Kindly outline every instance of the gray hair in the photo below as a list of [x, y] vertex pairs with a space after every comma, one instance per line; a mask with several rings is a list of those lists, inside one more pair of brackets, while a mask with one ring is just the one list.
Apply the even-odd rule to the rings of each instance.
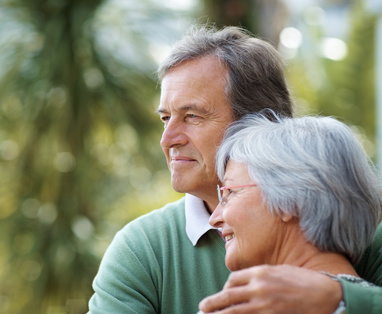
[[264, 201], [272, 213], [279, 215], [283, 213], [297, 217], [306, 239], [322, 251], [342, 253], [354, 264], [359, 261], [364, 251], [371, 242], [380, 219], [382, 190], [375, 168], [351, 129], [343, 123], [331, 117], [306, 117], [296, 118], [276, 117], [272, 121], [263, 114], [253, 114], [245, 117], [228, 128], [222, 144], [217, 153], [217, 171], [219, 178], [223, 180], [226, 166], [229, 159], [246, 164], [250, 176], [260, 187]]
[[220, 30], [204, 25], [193, 25], [182, 39], [174, 45], [170, 54], [158, 68], [158, 78], [161, 82], [169, 70], [183, 62], [211, 55], [216, 56], [229, 70], [225, 92], [227, 99], [231, 106], [235, 120], [243, 116], [243, 115], [259, 111], [265, 108], [270, 108], [276, 112], [291, 117], [293, 109], [290, 96], [285, 79], [283, 62], [277, 50], [270, 44], [263, 40], [252, 37], [250, 33], [242, 28], [230, 26]]

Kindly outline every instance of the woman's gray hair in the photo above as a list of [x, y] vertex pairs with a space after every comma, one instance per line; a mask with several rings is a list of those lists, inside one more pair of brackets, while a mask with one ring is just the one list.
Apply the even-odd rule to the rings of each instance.
[[301, 228], [307, 240], [323, 251], [342, 253], [354, 264], [359, 261], [364, 251], [371, 242], [377, 226], [381, 218], [381, 186], [375, 168], [351, 129], [343, 123], [331, 117], [313, 117], [287, 118], [274, 116], [270, 121], [269, 114], [253, 114], [245, 117], [228, 128], [222, 144], [217, 153], [217, 171], [219, 178], [223, 180], [227, 163], [229, 159], [246, 164], [251, 178], [259, 185], [265, 203], [273, 214], [286, 213], [298, 218]]
[[161, 82], [169, 70], [183, 62], [211, 55], [216, 56], [229, 71], [225, 93], [228, 101], [232, 107], [234, 118], [237, 119], [246, 114], [257, 112], [265, 108], [271, 108], [276, 112], [288, 116], [292, 116], [292, 103], [285, 79], [283, 62], [277, 50], [270, 44], [263, 40], [254, 37], [247, 31], [238, 27], [226, 27], [220, 30], [204, 25], [193, 25], [182, 39], [174, 45], [170, 54], [158, 68], [158, 78]]

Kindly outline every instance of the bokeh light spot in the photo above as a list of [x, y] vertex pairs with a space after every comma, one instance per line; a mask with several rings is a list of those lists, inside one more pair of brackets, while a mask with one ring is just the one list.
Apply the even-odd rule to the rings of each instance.
[[54, 160], [54, 165], [57, 170], [61, 172], [69, 172], [74, 169], [76, 164], [76, 160], [74, 156], [69, 152], [61, 152], [57, 154]]

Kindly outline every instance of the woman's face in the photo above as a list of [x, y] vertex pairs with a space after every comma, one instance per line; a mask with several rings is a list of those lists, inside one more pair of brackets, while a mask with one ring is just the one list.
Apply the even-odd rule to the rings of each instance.
[[[277, 246], [282, 243], [282, 232], [278, 233], [283, 223], [280, 217], [276, 215], [271, 215], [268, 209], [263, 203], [261, 192], [258, 186], [246, 186], [223, 191], [226, 198], [225, 205], [219, 204], [213, 213], [210, 219], [210, 224], [215, 227], [222, 228], [222, 234], [226, 241], [226, 256], [225, 261], [228, 268], [233, 271], [261, 264], [270, 264], [277, 259]], [[257, 184], [250, 177], [245, 164], [230, 160], [227, 165], [226, 171], [223, 182], [223, 186], [227, 187], [251, 184]]]

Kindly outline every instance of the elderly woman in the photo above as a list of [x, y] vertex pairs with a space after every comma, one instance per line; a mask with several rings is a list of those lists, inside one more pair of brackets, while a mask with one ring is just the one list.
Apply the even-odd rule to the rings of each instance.
[[232, 271], [263, 264], [275, 265], [288, 264], [322, 272], [331, 276], [344, 276], [350, 280], [360, 281], [352, 265], [359, 261], [366, 247], [370, 244], [380, 219], [381, 201], [381, 187], [371, 163], [361, 145], [348, 127], [334, 118], [324, 117], [282, 118], [262, 115], [250, 115], [230, 127], [217, 155], [217, 171], [223, 186], [218, 188], [220, 203], [210, 218], [210, 224], [220, 229], [226, 241], [226, 265]]

